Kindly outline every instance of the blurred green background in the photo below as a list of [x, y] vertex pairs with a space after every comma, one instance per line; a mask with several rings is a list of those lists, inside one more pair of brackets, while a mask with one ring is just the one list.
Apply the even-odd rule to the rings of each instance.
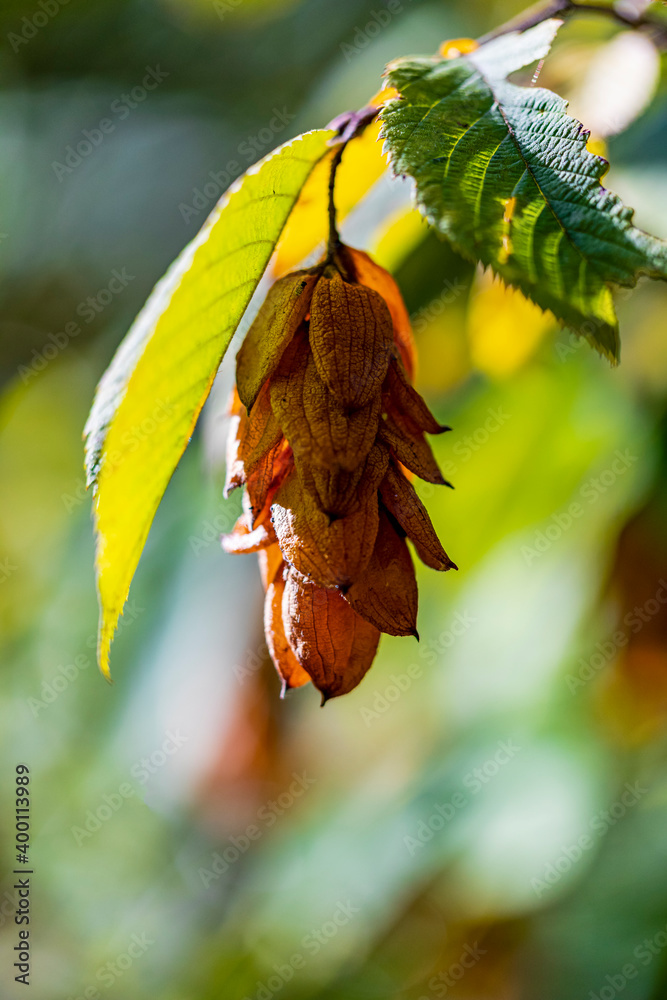
[[[369, 1000], [449, 997], [473, 1000], [656, 1000], [667, 996], [667, 288], [647, 283], [619, 296], [624, 358], [616, 370], [534, 308], [455, 259], [407, 210], [408, 187], [383, 179], [343, 227], [343, 236], [394, 269], [413, 317], [420, 353], [419, 386], [438, 416], [455, 428], [433, 446], [456, 492], [421, 486], [437, 530], [461, 571], [443, 576], [419, 567], [421, 643], [384, 636], [377, 661], [357, 691], [320, 709], [317, 691], [302, 688], [283, 702], [261, 636], [261, 587], [255, 559], [224, 556], [216, 539], [233, 524], [238, 502], [221, 500], [224, 404], [233, 376], [231, 349], [199, 428], [159, 510], [112, 654], [113, 686], [105, 684], [94, 663], [96, 611], [90, 502], [83, 485], [81, 432], [97, 381], [155, 281], [200, 226], [228, 181], [275, 145], [367, 101], [390, 57], [434, 50], [442, 39], [481, 35], [522, 8], [515, 0], [427, 2], [192, 0], [3, 0], [0, 38], [0, 376], [0, 603], [3, 878], [0, 901], [0, 994], [22, 996], [14, 981], [13, 774], [18, 761], [32, 768], [32, 996], [45, 1000], [86, 997], [176, 1000]], [[613, 164], [607, 182], [637, 209], [637, 223], [667, 238], [667, 96], [652, 46], [594, 15], [565, 27], [540, 79], [567, 96]], [[75, 153], [88, 132], [89, 153]]]

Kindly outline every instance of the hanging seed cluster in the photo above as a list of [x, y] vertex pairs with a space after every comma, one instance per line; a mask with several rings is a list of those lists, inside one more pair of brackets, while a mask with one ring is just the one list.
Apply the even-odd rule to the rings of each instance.
[[366, 254], [339, 244], [334, 256], [313, 269], [288, 274], [273, 285], [237, 356], [237, 385], [232, 399], [225, 493], [245, 485], [244, 511], [231, 534], [222, 537], [223, 548], [229, 553], [258, 552], [266, 594], [264, 623], [267, 644], [285, 691], [312, 681], [326, 699], [350, 692], [360, 681], [373, 661], [381, 634], [417, 636], [417, 585], [406, 536], [424, 563], [436, 570], [455, 568], [439, 542], [431, 522], [410, 481], [410, 473], [434, 484], [446, 484], [424, 435], [444, 432], [412, 385], [414, 348], [408, 315], [395, 281]]

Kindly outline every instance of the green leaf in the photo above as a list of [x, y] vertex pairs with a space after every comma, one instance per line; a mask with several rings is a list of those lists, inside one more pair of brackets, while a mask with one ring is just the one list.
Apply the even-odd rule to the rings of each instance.
[[108, 650], [158, 504], [189, 440], [223, 356], [264, 271], [297, 198], [312, 170], [327, 152], [333, 131], [321, 130], [305, 134], [279, 148], [247, 172], [221, 199], [197, 237], [189, 244], [155, 288], [102, 379], [85, 429], [87, 481], [95, 486], [96, 564], [101, 614], [98, 650], [99, 665], [108, 678]]
[[640, 275], [667, 278], [667, 244], [632, 225], [633, 212], [599, 183], [608, 163], [585, 149], [588, 136], [580, 123], [566, 114], [567, 102], [547, 89], [517, 86], [507, 81], [506, 75], [545, 56], [561, 22], [551, 19], [523, 33], [504, 35], [466, 56], [453, 59], [415, 58], [399, 60], [388, 67], [388, 82], [402, 95], [383, 109], [383, 134], [396, 173], [412, 175], [416, 182], [416, 198], [423, 215], [467, 258], [481, 262], [585, 337], [614, 362], [619, 358], [618, 324], [609, 285], [633, 286]]

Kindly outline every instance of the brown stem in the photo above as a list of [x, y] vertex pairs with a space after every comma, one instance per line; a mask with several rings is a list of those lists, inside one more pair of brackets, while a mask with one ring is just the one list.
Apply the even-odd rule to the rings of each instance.
[[329, 235], [326, 262], [331, 262], [340, 244], [339, 237], [336, 226], [336, 211], [334, 197], [334, 192], [336, 173], [344, 151], [348, 142], [360, 136], [368, 126], [377, 116], [379, 109], [376, 105], [369, 105], [355, 112], [345, 112], [335, 118], [328, 127], [336, 132], [334, 139], [339, 145], [332, 159], [331, 166], [328, 191]]
[[481, 45], [495, 38], [514, 31], [525, 31], [549, 19], [569, 12], [573, 5], [572, 0], [551, 0], [547, 3], [537, 3], [497, 28], [476, 40]]
[[346, 147], [347, 143], [342, 143], [336, 151], [332, 159], [328, 187], [328, 203], [329, 231], [327, 251], [327, 260], [332, 260], [334, 255], [340, 244], [340, 240], [336, 225], [336, 209], [334, 196], [336, 172], [341, 161], [343, 153]]
[[549, 2], [535, 5], [493, 31], [476, 40], [480, 45], [509, 32], [526, 30], [551, 18], [561, 16], [566, 17], [580, 12], [604, 14], [622, 25], [636, 29], [646, 29], [653, 37], [656, 44], [662, 47], [667, 47], [667, 25], [664, 21], [643, 15], [632, 15], [621, 11], [613, 3], [609, 5], [589, 3], [579, 3], [574, 0], [549, 0]]

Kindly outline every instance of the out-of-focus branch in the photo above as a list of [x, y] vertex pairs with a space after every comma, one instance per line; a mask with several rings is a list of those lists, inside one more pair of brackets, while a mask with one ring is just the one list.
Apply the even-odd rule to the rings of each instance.
[[481, 44], [512, 31], [523, 31], [554, 17], [569, 17], [578, 13], [594, 13], [604, 15], [627, 27], [645, 31], [660, 48], [667, 48], [667, 22], [640, 12], [635, 13], [629, 5], [585, 3], [579, 3], [574, 0], [548, 0], [548, 2], [535, 5], [501, 26], [477, 40]]

